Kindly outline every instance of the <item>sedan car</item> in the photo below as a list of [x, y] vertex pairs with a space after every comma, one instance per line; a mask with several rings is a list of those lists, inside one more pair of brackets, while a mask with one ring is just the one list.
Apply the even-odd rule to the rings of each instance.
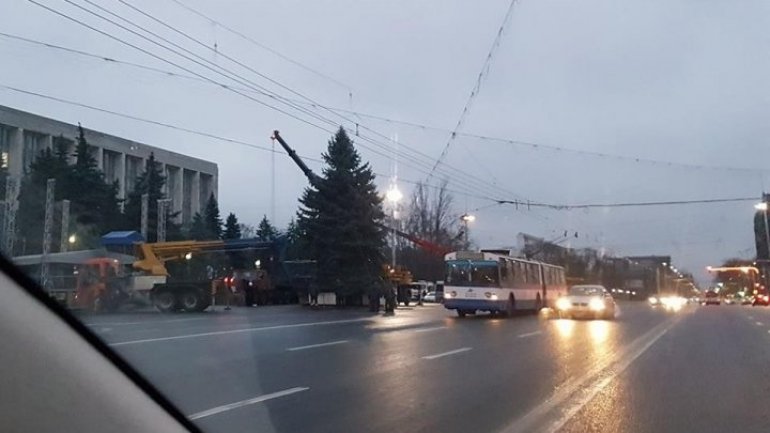
[[616, 305], [614, 300], [610, 293], [601, 285], [577, 285], [569, 288], [567, 295], [558, 299], [556, 303], [556, 309], [559, 317], [580, 318], [592, 318], [613, 319], [615, 316]]
[[432, 303], [436, 302], [436, 292], [429, 292], [423, 296], [423, 302]]
[[707, 305], [719, 305], [721, 304], [721, 300], [718, 294], [714, 291], [706, 291], [704, 304]]

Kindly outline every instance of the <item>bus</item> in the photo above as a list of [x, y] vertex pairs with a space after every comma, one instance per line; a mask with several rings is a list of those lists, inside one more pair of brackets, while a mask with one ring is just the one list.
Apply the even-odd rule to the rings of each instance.
[[444, 308], [451, 310], [455, 310], [460, 318], [481, 311], [510, 315], [519, 310], [539, 311], [542, 307], [554, 307], [557, 299], [566, 294], [567, 288], [564, 268], [546, 263], [518, 258], [493, 252], [458, 251], [445, 254], [446, 274], [444, 284]]

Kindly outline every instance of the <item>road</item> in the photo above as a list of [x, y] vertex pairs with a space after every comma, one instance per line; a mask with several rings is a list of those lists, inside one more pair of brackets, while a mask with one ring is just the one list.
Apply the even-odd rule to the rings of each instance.
[[689, 306], [676, 312], [652, 308], [640, 302], [621, 303], [619, 317], [613, 321], [546, 320], [533, 315], [505, 319], [482, 316], [459, 319], [439, 305], [401, 309], [392, 318], [360, 311], [314, 310], [297, 306], [234, 309], [193, 315], [123, 314], [84, 317], [84, 321], [160, 388], [206, 431], [217, 432], [488, 432], [612, 432], [765, 432], [770, 431], [770, 381], [766, 373], [770, 359], [770, 308], [742, 306]]

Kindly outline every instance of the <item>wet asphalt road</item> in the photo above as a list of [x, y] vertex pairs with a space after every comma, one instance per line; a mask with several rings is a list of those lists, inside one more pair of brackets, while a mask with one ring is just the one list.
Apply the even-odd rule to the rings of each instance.
[[770, 366], [770, 308], [743, 306], [688, 306], [677, 312], [651, 308], [643, 303], [621, 303], [619, 317], [613, 321], [546, 320], [535, 315], [511, 318], [471, 317], [460, 319], [438, 305], [400, 309], [393, 318], [359, 311], [313, 310], [297, 306], [235, 309], [192, 315], [181, 314], [135, 313], [84, 317], [84, 321], [149, 378], [205, 430], [213, 432], [474, 432], [585, 431], [608, 432], [770, 432], [770, 378], [764, 373]]

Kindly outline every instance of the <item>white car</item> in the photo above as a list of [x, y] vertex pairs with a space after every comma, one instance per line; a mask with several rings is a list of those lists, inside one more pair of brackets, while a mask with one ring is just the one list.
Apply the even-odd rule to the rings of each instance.
[[602, 285], [577, 285], [569, 288], [567, 295], [562, 297], [557, 300], [555, 306], [559, 317], [580, 318], [590, 318], [613, 319], [615, 316], [616, 305], [614, 300], [610, 293]]
[[432, 303], [436, 302], [436, 292], [428, 292], [423, 298], [423, 302]]

